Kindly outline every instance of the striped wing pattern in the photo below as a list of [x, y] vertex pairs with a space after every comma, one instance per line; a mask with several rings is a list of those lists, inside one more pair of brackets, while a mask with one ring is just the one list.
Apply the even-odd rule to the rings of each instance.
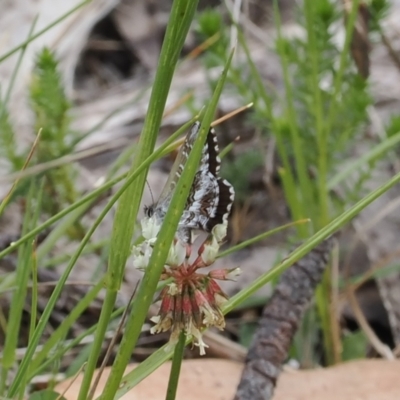
[[[191, 243], [192, 239], [192, 232], [198, 230], [210, 232], [214, 226], [227, 220], [231, 209], [234, 198], [234, 191], [229, 182], [219, 177], [220, 161], [217, 139], [214, 129], [211, 128], [207, 136], [206, 142], [204, 146], [199, 167], [197, 171], [182, 215], [178, 226], [177, 237], [185, 243]], [[178, 154], [166, 184], [157, 202], [144, 210], [148, 216], [155, 215], [161, 222], [165, 216], [177, 183], [200, 129], [200, 123], [196, 122], [188, 133], [184, 142]]]

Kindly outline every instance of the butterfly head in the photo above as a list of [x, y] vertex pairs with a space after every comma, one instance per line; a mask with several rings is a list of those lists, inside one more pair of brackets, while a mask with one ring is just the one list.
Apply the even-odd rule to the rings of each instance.
[[155, 209], [155, 205], [153, 204], [149, 206], [145, 205], [144, 207], [144, 211], [145, 215], [149, 218], [153, 216], [154, 214]]

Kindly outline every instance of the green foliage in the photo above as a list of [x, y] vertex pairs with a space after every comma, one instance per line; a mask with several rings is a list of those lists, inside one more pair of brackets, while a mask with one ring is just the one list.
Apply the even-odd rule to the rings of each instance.
[[[41, 137], [36, 150], [36, 161], [40, 163], [59, 158], [72, 152], [76, 134], [69, 130], [70, 118], [68, 114], [70, 106], [65, 94], [61, 77], [58, 68], [58, 63], [53, 53], [45, 47], [37, 56], [30, 89], [30, 93], [32, 108], [35, 114], [35, 132], [41, 132]], [[67, 165], [46, 172], [46, 185], [45, 189], [47, 193], [44, 209], [52, 213], [56, 212], [66, 205], [74, 202], [77, 196], [74, 181], [76, 176], [73, 166]]]
[[[58, 69], [58, 64], [52, 52], [45, 48], [37, 55], [31, 83], [30, 92], [31, 105], [35, 116], [34, 131], [41, 134], [40, 139], [34, 153], [32, 163], [40, 164], [59, 158], [72, 152], [77, 141], [77, 133], [69, 130], [70, 119], [69, 114], [70, 105], [64, 92], [62, 79]], [[66, 165], [50, 171], [46, 173], [45, 195], [43, 207], [44, 211], [54, 213], [76, 200], [77, 195], [74, 181], [76, 176], [72, 165]], [[0, 103], [0, 157], [8, 161], [10, 172], [21, 171], [30, 149], [20, 150], [16, 138], [5, 103]], [[22, 180], [12, 197], [25, 196], [29, 189], [29, 180]]]
[[35, 126], [36, 131], [42, 130], [42, 140], [38, 149], [39, 156], [37, 157], [42, 161], [47, 161], [69, 153], [71, 149], [67, 143], [68, 137], [68, 129], [69, 121], [68, 112], [70, 105], [65, 95], [60, 74], [57, 68], [58, 64], [52, 52], [45, 47], [37, 56], [36, 63], [33, 73], [30, 94], [32, 107], [36, 117]]
[[368, 339], [363, 331], [360, 330], [355, 332], [344, 335], [342, 342], [342, 360], [345, 361], [356, 359], [364, 358], [367, 352], [369, 344]]
[[[227, 28], [220, 13], [213, 9], [207, 9], [198, 14], [196, 28], [195, 28], [200, 41], [205, 41], [211, 38], [215, 40], [200, 57], [201, 60], [204, 64], [205, 72], [208, 76], [208, 80], [211, 91], [215, 87], [216, 79], [211, 77], [209, 73], [210, 69], [223, 65], [229, 56], [230, 47], [229, 42], [229, 36]], [[251, 76], [245, 68], [243, 64], [235, 60], [230, 69], [227, 79], [227, 87], [231, 84], [236, 90], [240, 92], [240, 95], [247, 98], [247, 102], [255, 101], [254, 96], [257, 91]]]
[[380, 21], [385, 17], [386, 17], [389, 12], [392, 3], [388, 0], [370, 0], [368, 6], [368, 12], [371, 17], [369, 23], [369, 28], [371, 32], [380, 31]]
[[226, 30], [222, 20], [222, 15], [215, 10], [209, 8], [200, 13], [197, 19], [197, 32], [201, 35], [201, 39], [205, 40], [211, 37], [216, 34], [221, 34], [224, 38]]
[[[280, 57], [284, 84], [284, 92], [279, 88], [267, 87], [251, 58], [247, 44], [239, 30], [239, 41], [247, 57], [247, 63], [236, 62], [230, 72], [229, 81], [245, 102], [254, 101], [254, 113], [252, 120], [259, 130], [275, 137], [281, 166], [279, 170], [286, 199], [294, 220], [307, 217], [312, 219], [312, 230], [303, 225], [298, 227], [298, 236], [304, 239], [328, 224], [332, 219], [341, 214], [346, 207], [362, 198], [366, 189], [365, 184], [379, 161], [388, 149], [384, 142], [376, 146], [386, 150], [372, 156], [377, 141], [363, 139], [364, 129], [368, 123], [368, 108], [372, 103], [368, 82], [358, 74], [351, 55], [350, 47], [355, 21], [359, 11], [359, 1], [352, 2], [352, 10], [345, 12], [342, 6], [329, 0], [305, 0], [298, 10], [298, 21], [305, 33], [295, 37], [286, 37], [283, 31], [277, 6], [275, 1], [275, 20], [277, 31], [275, 50]], [[313, 362], [320, 326], [323, 330], [326, 359], [332, 362], [333, 346], [330, 336], [329, 313], [330, 280], [327, 275], [316, 299], [319, 317], [304, 325], [298, 335], [297, 355], [301, 359]], [[240, 202], [249, 190], [248, 177], [259, 164], [249, 156], [238, 159], [224, 166], [224, 173], [234, 184]], [[340, 186], [341, 197], [335, 196], [328, 185], [329, 180], [340, 175], [344, 163], [353, 162], [354, 149], [362, 138], [366, 152], [371, 147], [371, 156], [352, 170], [348, 168], [348, 174], [352, 174], [350, 184], [348, 179], [341, 179]], [[387, 14], [389, 1], [384, 0], [372, 0], [368, 6], [374, 20], [372, 29], [379, 28], [379, 20]], [[399, 132], [400, 120], [395, 115], [387, 128], [387, 138], [393, 137]], [[337, 27], [343, 25], [343, 20], [347, 26], [344, 42], [338, 44]], [[212, 46], [203, 58], [216, 57], [216, 50]], [[202, 19], [203, 32], [216, 32], [210, 30]], [[211, 18], [207, 13], [203, 18], [210, 22]], [[209, 24], [217, 28], [217, 23]], [[224, 56], [220, 50], [217, 55]]]
[[[280, 100], [279, 107], [275, 107], [276, 93], [261, 86], [257, 71], [252, 70], [252, 61], [242, 62], [236, 60], [230, 71], [228, 81], [243, 98], [245, 102], [253, 101], [255, 105], [252, 120], [263, 131], [276, 137], [278, 150], [286, 175], [290, 174], [285, 185], [286, 196], [293, 199], [291, 208], [294, 218], [311, 217], [314, 225], [314, 231], [342, 211], [343, 203], [328, 201], [328, 189], [315, 181], [310, 180], [309, 176], [317, 174], [317, 178], [323, 183], [338, 171], [349, 148], [358, 140], [367, 120], [367, 109], [371, 102], [367, 82], [360, 77], [354, 67], [349, 53], [343, 53], [334, 36], [337, 25], [341, 23], [343, 16], [337, 4], [328, 0], [318, 1], [306, 1], [298, 15], [299, 23], [306, 29], [307, 35], [288, 39], [279, 33], [276, 42], [276, 50], [281, 58], [285, 76], [286, 98]], [[226, 59], [228, 38], [227, 29], [221, 31], [222, 17], [217, 11], [207, 10], [198, 16], [198, 31], [202, 38], [208, 38], [218, 32], [221, 39], [209, 48], [202, 58], [208, 68], [214, 60]], [[241, 157], [223, 168], [226, 177], [233, 180], [240, 201], [245, 198], [249, 188], [243, 176], [249, 176], [263, 161], [255, 149], [256, 158]], [[309, 234], [302, 226], [303, 235]], [[246, 45], [242, 39], [241, 43], [246, 51]], [[337, 62], [342, 57], [343, 63]], [[295, 188], [300, 185], [300, 192]], [[318, 210], [324, 204], [323, 209]]]
[[[278, 53], [290, 72], [290, 80], [289, 84], [291, 92], [290, 103], [286, 107], [293, 107], [295, 114], [297, 129], [299, 133], [300, 151], [304, 158], [308, 171], [326, 172], [328, 176], [334, 174], [342, 162], [347, 150], [355, 143], [367, 121], [367, 109], [371, 102], [367, 82], [359, 76], [353, 65], [350, 54], [344, 55], [344, 68], [339, 88], [339, 93], [335, 96], [333, 84], [339, 73], [340, 66], [337, 61], [340, 57], [342, 49], [338, 47], [333, 35], [335, 31], [334, 26], [342, 16], [338, 11], [337, 5], [327, 0], [312, 2], [305, 2], [304, 11], [300, 16], [299, 21], [308, 32], [307, 36], [293, 39], [278, 37], [276, 47]], [[295, 157], [296, 146], [292, 143], [290, 124], [286, 117], [289, 110], [284, 109], [281, 116], [274, 116], [278, 122], [272, 125], [272, 133], [282, 139], [282, 145], [279, 149], [280, 153], [285, 152], [285, 156], [291, 158]], [[327, 171], [321, 171], [321, 155], [324, 159]], [[322, 154], [321, 144], [325, 141], [325, 149], [330, 149]], [[314, 69], [311, 61], [313, 57], [318, 60]], [[334, 109], [334, 118], [326, 119]], [[319, 197], [316, 192], [315, 198]], [[313, 185], [316, 191], [317, 186]]]
[[47, 390], [43, 390], [36, 392], [35, 392], [29, 396], [28, 400], [66, 400], [65, 397], [58, 393], [51, 390], [45, 389]]
[[320, 333], [318, 329], [315, 328], [319, 326], [318, 317], [315, 306], [307, 310], [294, 338], [289, 354], [289, 357], [293, 358], [299, 361], [302, 368], [311, 368], [321, 364], [321, 355], [316, 350], [320, 341]]
[[238, 333], [239, 339], [239, 343], [243, 346], [247, 348], [249, 348], [252, 342], [255, 333], [256, 333], [258, 326], [258, 321], [254, 321], [248, 322], [245, 321], [240, 323]]
[[225, 62], [229, 51], [229, 39], [226, 31], [226, 27], [222, 19], [222, 15], [215, 10], [210, 8], [209, 8], [198, 14], [196, 28], [196, 32], [201, 42], [214, 37], [216, 38], [216, 42], [212, 43], [203, 59], [207, 68], [211, 68], [217, 66], [219, 66]]
[[15, 140], [15, 136], [13, 128], [9, 120], [9, 115], [7, 110], [5, 104], [0, 104], [0, 158], [8, 160], [11, 165], [12, 170], [15, 171], [21, 169], [23, 165], [24, 161], [23, 157], [18, 153], [17, 145]]
[[[29, 241], [19, 248], [18, 255], [18, 260], [14, 278], [12, 284], [17, 284], [17, 288], [14, 292], [11, 301], [8, 320], [5, 332], [6, 336], [1, 363], [3, 378], [0, 383], [0, 388], [4, 389], [4, 385], [8, 373], [15, 363], [16, 351], [18, 344], [18, 340], [20, 336], [22, 315], [26, 299], [30, 277], [34, 260], [34, 249], [33, 242]], [[26, 201], [26, 206], [22, 234], [25, 234], [34, 228], [37, 223], [40, 214], [43, 190], [43, 185], [38, 184], [37, 180], [32, 178]]]
[[388, 137], [392, 137], [400, 132], [400, 115], [392, 115], [389, 121], [385, 127], [386, 136]]

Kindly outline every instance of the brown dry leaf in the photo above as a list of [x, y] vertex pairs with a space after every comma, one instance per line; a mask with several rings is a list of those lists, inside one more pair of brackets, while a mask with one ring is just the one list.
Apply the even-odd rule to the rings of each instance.
[[[400, 374], [400, 361], [377, 360], [362, 360], [345, 363], [331, 368], [302, 371], [284, 371], [280, 376], [275, 394], [274, 400], [389, 400], [398, 400], [400, 396], [400, 386], [397, 381]], [[178, 391], [177, 400], [231, 400], [234, 396], [242, 370], [242, 364], [237, 362], [218, 359], [196, 359], [184, 361], [182, 368]], [[121, 398], [125, 400], [164, 400], [171, 365], [167, 362], [142, 382], [129, 393]], [[82, 377], [80, 375], [64, 396], [69, 400], [76, 400]], [[95, 395], [100, 395], [110, 371], [107, 367]], [[66, 381], [55, 387], [58, 392], [63, 392], [70, 382]], [[128, 370], [132, 370], [135, 365], [131, 365]]]

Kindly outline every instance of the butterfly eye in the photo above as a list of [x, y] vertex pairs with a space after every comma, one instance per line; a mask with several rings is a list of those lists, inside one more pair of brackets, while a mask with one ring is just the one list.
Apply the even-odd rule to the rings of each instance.
[[152, 205], [150, 206], [144, 206], [144, 212], [146, 216], [150, 218], [154, 213], [154, 206]]

